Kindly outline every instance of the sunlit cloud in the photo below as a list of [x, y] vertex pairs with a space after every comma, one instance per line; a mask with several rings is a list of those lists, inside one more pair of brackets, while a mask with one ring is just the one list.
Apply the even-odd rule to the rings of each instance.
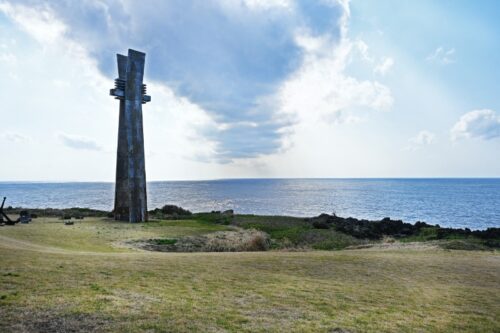
[[384, 75], [389, 72], [389, 71], [392, 67], [394, 65], [394, 61], [393, 58], [389, 57], [385, 57], [374, 69], [374, 72], [381, 75]]
[[500, 116], [495, 111], [487, 109], [483, 109], [479, 110], [474, 110], [467, 113], [460, 117], [460, 118], [450, 131], [452, 140], [454, 141], [465, 138], [478, 138], [486, 140], [496, 139], [500, 137]]
[[451, 64], [456, 62], [455, 57], [455, 49], [453, 48], [448, 48], [448, 49], [442, 46], [440, 46], [434, 50], [426, 59], [427, 61], [432, 62], [433, 62], [445, 65]]
[[421, 130], [417, 135], [413, 137], [408, 140], [409, 143], [410, 144], [403, 149], [413, 151], [417, 150], [425, 146], [432, 145], [435, 141], [435, 134], [427, 130]]

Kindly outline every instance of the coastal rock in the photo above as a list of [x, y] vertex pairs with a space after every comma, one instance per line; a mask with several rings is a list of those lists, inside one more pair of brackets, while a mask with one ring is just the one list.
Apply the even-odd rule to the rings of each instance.
[[351, 218], [353, 217], [344, 218], [334, 215], [322, 214], [318, 216], [307, 220], [311, 223], [314, 228], [319, 229], [325, 229], [332, 228], [336, 230], [358, 238], [369, 239], [380, 239], [384, 236], [392, 236], [399, 237], [413, 235], [419, 230], [424, 227], [429, 227], [431, 226], [423, 222], [413, 225], [409, 223], [405, 223], [400, 220], [393, 220], [387, 217], [379, 221], [372, 221], [361, 219]]
[[229, 217], [233, 217], [234, 215], [234, 211], [231, 209], [227, 210], [226, 210], [221, 213], [221, 214]]

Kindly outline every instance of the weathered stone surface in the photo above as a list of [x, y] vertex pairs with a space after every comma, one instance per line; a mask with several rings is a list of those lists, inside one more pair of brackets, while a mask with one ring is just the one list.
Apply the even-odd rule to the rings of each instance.
[[152, 99], [146, 95], [146, 87], [143, 82], [145, 54], [134, 50], [128, 50], [128, 56], [117, 55], [119, 77], [115, 82], [115, 89], [111, 89], [110, 94], [120, 101], [120, 109], [118, 139], [114, 213], [116, 220], [135, 222], [148, 221], [145, 166], [142, 105]]

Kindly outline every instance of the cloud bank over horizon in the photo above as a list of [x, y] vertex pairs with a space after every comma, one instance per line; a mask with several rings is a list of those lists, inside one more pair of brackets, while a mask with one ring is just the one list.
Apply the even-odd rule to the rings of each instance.
[[[208, 114], [219, 125], [204, 132], [218, 144], [215, 159], [222, 161], [274, 153], [280, 149], [284, 128], [291, 125], [301, 114], [316, 113], [338, 119], [337, 109], [344, 109], [353, 103], [377, 109], [388, 108], [392, 102], [389, 90], [378, 82], [360, 81], [342, 75], [352, 47], [345, 39], [349, 11], [346, 3], [331, 1], [308, 2], [274, 1], [265, 2], [255, 1], [169, 1], [153, 1], [138, 6], [132, 1], [99, 1], [65, 2], [55, 5], [46, 1], [27, 0], [13, 5], [4, 3], [3, 8], [29, 33], [43, 43], [70, 41], [83, 49], [87, 56], [95, 61], [101, 73], [110, 79], [116, 75], [115, 53], [132, 46], [148, 53], [146, 78], [173, 90], [175, 95], [187, 99]], [[317, 83], [324, 86], [319, 93]]]

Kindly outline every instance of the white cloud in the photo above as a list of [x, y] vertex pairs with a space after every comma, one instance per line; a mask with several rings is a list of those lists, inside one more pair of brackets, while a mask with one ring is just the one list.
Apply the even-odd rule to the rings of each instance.
[[6, 63], [10, 65], [16, 63], [17, 61], [17, 57], [11, 53], [10, 52], [6, 52], [4, 53], [0, 53], [0, 62], [2, 62]]
[[[206, 161], [211, 160], [216, 156], [218, 148], [218, 142], [210, 138], [213, 134], [219, 130], [217, 122], [213, 119], [209, 113], [202, 108], [185, 97], [176, 96], [171, 88], [158, 82], [154, 82], [148, 86], [148, 91], [154, 98], [154, 103], [149, 103], [145, 110], [149, 113], [145, 118], [152, 120], [145, 123], [145, 127], [149, 128], [145, 133], [145, 142], [155, 147], [155, 151], [160, 151], [164, 154], [189, 159]], [[161, 124], [169, 124], [165, 127]]]
[[416, 136], [411, 138], [408, 140], [410, 144], [406, 147], [403, 149], [413, 151], [417, 150], [424, 146], [433, 144], [435, 141], [435, 134], [431, 132], [426, 130], [421, 130]]
[[[366, 110], [387, 111], [392, 107], [393, 99], [390, 89], [386, 86], [376, 81], [362, 80], [346, 74], [346, 70], [355, 51], [361, 53], [363, 59], [368, 62], [373, 62], [368, 52], [368, 45], [361, 40], [351, 41], [347, 36], [347, 24], [350, 10], [346, 6], [340, 21], [341, 40], [331, 38], [328, 34], [313, 36], [303, 31], [297, 32], [296, 39], [297, 44], [303, 48], [305, 55], [301, 66], [280, 87], [275, 97], [278, 102], [276, 117], [290, 124], [281, 128], [279, 132], [281, 136], [281, 156], [275, 158], [271, 157], [261, 159], [273, 164], [280, 163], [290, 165], [290, 159], [294, 160], [297, 166], [303, 166], [309, 168], [300, 156], [321, 155], [324, 161], [336, 158], [332, 155], [324, 156], [331, 146], [325, 147], [325, 139], [332, 136], [333, 125], [342, 123], [346, 125], [358, 123], [366, 119], [355, 114], [354, 110]], [[300, 162], [295, 159], [299, 156]]]
[[373, 58], [370, 56], [369, 51], [368, 52], [369, 47], [363, 40], [359, 40], [353, 43], [357, 48], [363, 59], [371, 63], [372, 62], [374, 62]]
[[427, 61], [439, 63], [445, 65], [450, 64], [455, 62], [454, 55], [455, 57], [455, 50], [456, 49], [452, 48], [447, 49], [441, 46], [440, 46], [426, 58]]
[[[281, 152], [259, 150], [256, 158], [235, 158], [233, 163], [222, 165], [214, 163], [222, 152], [215, 133], [225, 133], [230, 129], [236, 129], [237, 138], [244, 137], [244, 130], [264, 127], [269, 119], [262, 121], [250, 117], [231, 119], [220, 118], [206, 111], [206, 105], [181, 96], [166, 82], [151, 81], [151, 77], [145, 79], [154, 101], [144, 107], [145, 135], [148, 179], [186, 179], [224, 177], [265, 176], [272, 172], [274, 176], [335, 175], [332, 165], [338, 165], [339, 156], [347, 156], [351, 163], [347, 168], [363, 164], [366, 159], [377, 157], [375, 153], [354, 157], [363, 145], [355, 142], [356, 137], [349, 134], [351, 128], [361, 128], [356, 123], [365, 119], [363, 112], [390, 110], [393, 103], [391, 89], [380, 82], [348, 74], [347, 69], [355, 53], [363, 49], [369, 60], [368, 45], [349, 40], [346, 35], [349, 9], [345, 1], [344, 15], [340, 19], [340, 41], [335, 28], [324, 33], [297, 31], [295, 41], [301, 48], [304, 59], [297, 58], [300, 65], [280, 83], [275, 95], [268, 97], [276, 111], [272, 120], [280, 124], [293, 124], [279, 129], [282, 140]], [[92, 48], [66, 37], [66, 27], [56, 19], [53, 23], [55, 27], [42, 27], [50, 32], [49, 43], [43, 44], [43, 38], [33, 35], [47, 52], [46, 58], [62, 60], [61, 71], [76, 67], [65, 75], [54, 72], [59, 66], [48, 66], [40, 60], [40, 70], [35, 78], [38, 82], [49, 82], [47, 90], [53, 91], [50, 100], [41, 99], [40, 105], [36, 104], [37, 114], [59, 120], [37, 125], [41, 131], [77, 133], [83, 136], [64, 134], [56, 138], [72, 148], [98, 150], [116, 145], [117, 102], [106, 96], [113, 81], [99, 72], [95, 59], [88, 56]], [[67, 174], [61, 176], [54, 170], [51, 177], [62, 179], [112, 179], [114, 171], [114, 154], [99, 153], [94, 160], [76, 150], [63, 149], [55, 140], [55, 145], [40, 144], [40, 156], [47, 155], [48, 149], [68, 160], [85, 162], [72, 164], [82, 167], [65, 168]], [[18, 24], [30, 27], [29, 16], [16, 15]], [[35, 18], [38, 23], [48, 24], [50, 20]], [[111, 52], [126, 50], [110, 45]], [[58, 165], [61, 158], [56, 157], [49, 162]], [[61, 90], [69, 82], [72, 89]], [[235, 146], [240, 150], [241, 144], [236, 141]], [[287, 152], [283, 152], [289, 147], [296, 147]], [[21, 81], [27, 78], [21, 74]], [[27, 32], [33, 29], [23, 28]]]
[[[274, 94], [277, 88], [301, 62], [303, 53], [294, 43], [295, 30], [303, 29], [316, 37], [310, 39], [307, 33], [302, 34], [311, 45], [302, 45], [305, 53], [327, 58], [332, 48], [336, 47], [338, 30], [345, 31], [349, 14], [348, 1], [323, 0], [313, 4], [301, 4], [293, 0], [229, 0], [205, 1], [194, 7], [184, 2], [151, 2], [138, 9], [133, 1], [84, 1], [75, 6], [67, 2], [59, 4], [42, 0], [1, 1], [1, 9], [47, 49], [60, 45], [75, 47], [85, 61], [94, 61], [87, 68], [99, 69], [108, 76], [114, 67], [112, 53], [130, 45], [148, 53], [147, 68], [155, 68], [147, 73], [147, 82], [153, 78], [167, 89], [173, 90], [172, 98], [184, 96], [212, 121], [222, 123], [214, 125], [208, 122], [203, 130], [198, 127], [197, 135], [205, 137], [221, 157], [228, 158], [275, 153], [279, 146], [279, 138], [276, 134], [281, 122], [272, 117], [274, 106], [261, 101]], [[58, 90], [67, 87], [69, 81], [72, 91], [74, 83], [55, 75], [49, 79]], [[325, 119], [338, 122], [342, 119], [357, 120], [345, 110], [340, 118], [340, 112], [325, 115]], [[382, 107], [388, 101], [365, 95], [358, 105], [367, 105], [367, 97], [376, 108]], [[366, 81], [360, 81], [361, 87], [352, 89], [368, 89], [371, 95], [384, 88], [375, 82], [369, 87]], [[190, 131], [186, 128], [178, 134], [186, 136]], [[368, 46], [360, 42], [358, 48], [367, 50]], [[182, 22], [173, 23], [180, 14], [183, 18]], [[345, 84], [356, 85], [355, 81], [347, 80]], [[318, 15], [324, 16], [322, 22], [317, 21]], [[336, 25], [342, 13], [340, 28]], [[71, 133], [93, 134], [67, 130]], [[152, 104], [159, 102], [155, 96]], [[175, 116], [185, 116], [182, 111]], [[218, 131], [220, 136], [212, 135]]]
[[434, 142], [435, 136], [434, 134], [426, 130], [422, 130], [414, 137], [408, 140], [411, 142], [415, 144], [422, 145], [428, 145]]
[[279, 104], [278, 115], [287, 117], [296, 123], [333, 121], [338, 122], [345, 116], [349, 115], [349, 108], [364, 107], [376, 110], [388, 110], [392, 105], [393, 99], [389, 88], [376, 81], [360, 80], [345, 74], [345, 69], [348, 64], [353, 48], [356, 44], [344, 37], [339, 44], [330, 40], [325, 36], [315, 37], [302, 34], [297, 36], [297, 43], [305, 48], [306, 55], [302, 65], [279, 89], [277, 97]]
[[243, 0], [244, 4], [248, 7], [252, 9], [262, 9], [283, 8], [289, 9], [293, 6], [293, 2], [290, 0]]
[[[25, 125], [37, 132], [37, 142], [26, 146], [32, 156], [40, 156], [39, 163], [61, 165], [48, 169], [40, 175], [34, 176], [24, 173], [17, 178], [29, 177], [48, 179], [111, 180], [114, 172], [115, 155], [108, 152], [115, 149], [118, 114], [118, 103], [106, 95], [113, 84], [112, 79], [105, 77], [100, 71], [97, 64], [82, 45], [66, 36], [64, 25], [47, 10], [37, 13], [24, 6], [3, 5], [0, 0], [0, 11], [6, 11], [20, 29], [28, 33], [36, 42], [30, 41], [25, 47], [28, 51], [26, 55], [19, 53], [19, 63], [26, 64], [21, 68], [10, 66], [16, 72], [26, 89], [33, 89], [32, 98], [23, 100], [19, 116], [37, 120]], [[149, 179], [181, 179], [214, 178], [214, 171], [205, 162], [213, 160], [218, 148], [218, 143], [212, 136], [219, 130], [213, 116], [189, 99], [176, 95], [170, 87], [163, 83], [148, 80], [148, 93], [153, 96], [153, 102], [144, 107], [145, 147], [152, 162], [147, 164]], [[54, 32], [49, 34], [49, 40], [39, 36], [32, 21], [47, 24], [40, 29]], [[16, 134], [3, 134], [6, 140], [20, 142], [26, 138]], [[17, 170], [3, 166], [2, 173], [15, 179]], [[76, 162], [72, 168], [61, 169], [69, 156]], [[102, 153], [91, 157], [80, 154], [80, 150], [99, 151]], [[58, 142], [72, 150], [56, 146]], [[37, 74], [32, 78], [33, 67]], [[47, 16], [55, 19], [46, 21]], [[45, 156], [51, 156], [49, 162]]]
[[500, 137], [500, 116], [495, 111], [487, 109], [482, 109], [480, 110], [474, 110], [467, 113], [460, 117], [458, 121], [451, 130], [451, 137], [453, 141], [463, 138], [479, 138], [487, 140]]
[[47, 8], [37, 8], [19, 5], [12, 5], [3, 1], [0, 5], [0, 11], [3, 12], [10, 17], [16, 22], [29, 34], [42, 43], [52, 43], [58, 40], [63, 35], [66, 30], [65, 25], [57, 19], [53, 13]]
[[22, 143], [31, 141], [31, 139], [30, 137], [20, 133], [14, 132], [7, 132], [3, 134], [2, 135], [2, 139], [13, 143]]
[[64, 145], [70, 148], [80, 150], [86, 150], [101, 151], [102, 149], [98, 143], [94, 140], [86, 137], [66, 134], [64, 133], [59, 133], [58, 138]]
[[255, 128], [259, 127], [259, 124], [255, 122], [247, 121], [242, 121], [238, 122], [226, 123], [221, 123], [217, 125], [217, 129], [221, 131], [229, 130], [230, 129], [235, 128], [239, 128], [246, 127]]
[[394, 64], [394, 62], [393, 58], [389, 57], [385, 57], [374, 69], [374, 72], [380, 74], [380, 75], [384, 75], [391, 69]]

